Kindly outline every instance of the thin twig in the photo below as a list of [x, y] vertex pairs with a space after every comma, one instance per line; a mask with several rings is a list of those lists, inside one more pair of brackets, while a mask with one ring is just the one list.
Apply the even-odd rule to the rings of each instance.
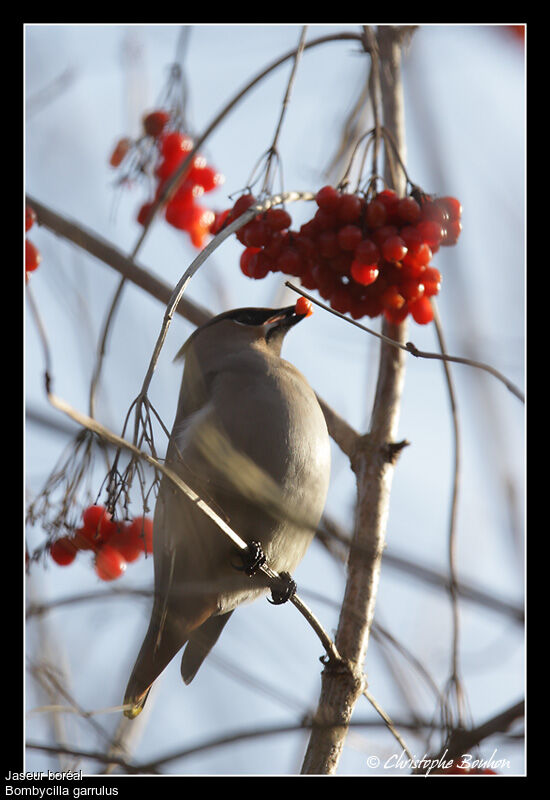
[[[456, 521], [459, 483], [460, 475], [460, 436], [457, 404], [452, 377], [448, 364], [443, 360], [443, 366], [449, 397], [453, 435], [454, 452], [453, 467], [453, 477], [449, 519], [448, 542], [449, 588], [452, 612], [452, 639], [451, 668], [449, 683], [455, 689], [457, 702], [457, 723], [459, 727], [464, 727], [463, 708], [463, 695], [460, 677], [459, 659], [460, 620], [459, 611], [456, 567]], [[435, 302], [432, 301], [435, 328], [442, 355], [446, 353], [446, 347], [441, 323]], [[452, 728], [456, 727], [453, 722]]]
[[411, 753], [402, 737], [397, 730], [394, 724], [389, 716], [380, 706], [368, 689], [365, 689], [363, 693], [364, 695], [383, 720], [391, 733], [403, 749], [403, 750], [411, 760], [413, 758]]
[[525, 404], [525, 396], [517, 386], [491, 365], [464, 357], [454, 356], [444, 353], [421, 351], [410, 340], [404, 344], [370, 328], [363, 324], [337, 311], [305, 291], [286, 280], [285, 285], [308, 299], [326, 311], [339, 317], [348, 323], [359, 328], [392, 346], [403, 350], [418, 358], [430, 359], [463, 364], [486, 371], [503, 383], [509, 391]]
[[304, 50], [306, 33], [308, 26], [306, 25], [302, 27], [298, 45], [294, 57], [292, 69], [289, 78], [278, 122], [268, 156], [263, 184], [262, 193], [270, 191], [271, 168], [273, 156], [277, 153], [277, 147], [283, 121], [287, 111], [296, 75], [298, 65]]

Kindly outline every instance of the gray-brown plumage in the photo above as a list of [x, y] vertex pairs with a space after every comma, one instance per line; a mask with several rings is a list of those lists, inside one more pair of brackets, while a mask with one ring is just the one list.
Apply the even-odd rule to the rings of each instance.
[[[247, 542], [260, 542], [269, 566], [278, 572], [293, 572], [305, 553], [324, 508], [330, 473], [330, 448], [325, 420], [314, 393], [300, 371], [279, 356], [286, 331], [303, 318], [293, 306], [278, 310], [259, 308], [237, 309], [217, 316], [192, 334], [180, 352], [186, 359], [177, 411], [165, 462]], [[182, 678], [189, 684], [236, 607], [268, 592], [267, 579], [260, 571], [251, 577], [235, 567], [238, 552], [225, 533], [165, 476], [161, 482], [154, 515], [154, 550], [155, 596], [149, 627], [129, 681], [125, 697], [126, 715], [133, 718], [141, 711], [151, 685], [185, 643], [181, 666]]]

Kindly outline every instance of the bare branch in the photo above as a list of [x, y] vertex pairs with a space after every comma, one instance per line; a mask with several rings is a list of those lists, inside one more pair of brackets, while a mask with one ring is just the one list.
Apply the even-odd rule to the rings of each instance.
[[[388, 457], [388, 448], [396, 437], [401, 394], [404, 378], [404, 353], [384, 342], [381, 347], [378, 379], [368, 438], [363, 436], [351, 463], [357, 477], [357, 507], [355, 532], [348, 563], [348, 578], [336, 638], [336, 647], [352, 668], [345, 673], [328, 664], [322, 675], [322, 689], [310, 739], [302, 768], [302, 774], [333, 774], [337, 768], [353, 709], [364, 688], [362, 675], [377, 594], [395, 459]], [[391, 27], [381, 26], [377, 32], [377, 42], [383, 67], [379, 71], [384, 124], [395, 132], [400, 149], [404, 149], [404, 142], [400, 68], [400, 46]], [[398, 326], [385, 322], [384, 335], [404, 343], [406, 322]], [[402, 195], [403, 186], [395, 185], [395, 189]], [[377, 52], [371, 49], [371, 59], [377, 58]]]
[[286, 280], [285, 285], [289, 288], [307, 298], [313, 303], [336, 316], [389, 344], [405, 351], [416, 357], [463, 364], [486, 371], [503, 383], [508, 389], [513, 394], [525, 404], [525, 394], [510, 380], [491, 365], [465, 357], [453, 356], [446, 353], [422, 351], [415, 346], [413, 342], [409, 341], [404, 344], [380, 333], [330, 307], [307, 292]]

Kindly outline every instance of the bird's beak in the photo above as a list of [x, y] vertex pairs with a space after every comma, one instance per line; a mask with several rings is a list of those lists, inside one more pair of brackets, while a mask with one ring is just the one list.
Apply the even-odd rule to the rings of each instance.
[[307, 316], [306, 314], [297, 314], [295, 305], [276, 310], [263, 324], [271, 331], [275, 329], [282, 329], [286, 331], [291, 327], [299, 322]]

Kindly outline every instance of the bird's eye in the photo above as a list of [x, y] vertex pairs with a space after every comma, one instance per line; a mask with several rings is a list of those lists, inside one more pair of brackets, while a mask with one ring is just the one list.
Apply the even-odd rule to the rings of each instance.
[[241, 309], [232, 316], [232, 319], [236, 322], [243, 325], [254, 326], [263, 325], [267, 317], [266, 310], [256, 309], [250, 308], [252, 309]]

